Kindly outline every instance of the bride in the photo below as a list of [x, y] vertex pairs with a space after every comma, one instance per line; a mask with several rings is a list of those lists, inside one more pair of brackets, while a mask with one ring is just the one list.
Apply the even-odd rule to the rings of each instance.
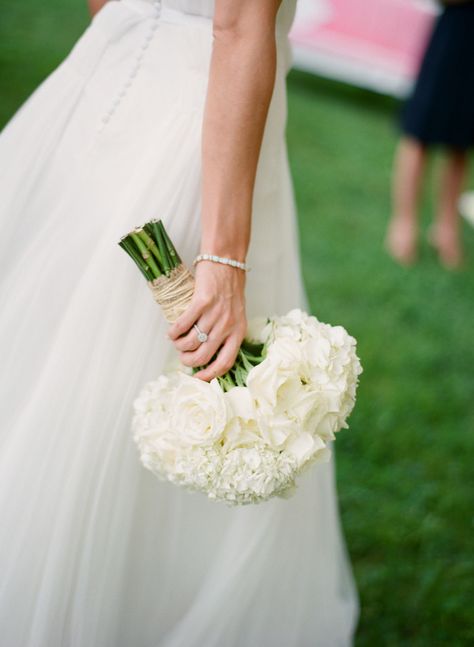
[[[230, 367], [245, 332], [247, 315], [284, 313], [293, 307], [307, 307], [300, 274], [294, 206], [284, 135], [286, 115], [285, 77], [291, 61], [287, 36], [296, 6], [291, 0], [123, 0], [105, 3], [68, 57], [17, 113], [0, 137], [0, 261], [0, 352], [2, 356], [0, 430], [0, 633], [4, 647], [336, 647], [350, 644], [357, 614], [357, 599], [339, 525], [332, 462], [309, 470], [292, 499], [232, 509], [160, 482], [141, 467], [130, 435], [131, 403], [144, 382], [156, 378], [176, 351], [187, 366], [203, 365], [218, 351], [217, 359], [198, 375], [207, 381]], [[252, 272], [207, 260], [197, 263], [195, 299], [174, 326], [168, 327], [139, 275], [116, 243], [122, 235], [150, 218], [162, 218], [170, 235], [189, 265], [200, 251], [250, 263]], [[194, 323], [209, 337], [199, 342]]]

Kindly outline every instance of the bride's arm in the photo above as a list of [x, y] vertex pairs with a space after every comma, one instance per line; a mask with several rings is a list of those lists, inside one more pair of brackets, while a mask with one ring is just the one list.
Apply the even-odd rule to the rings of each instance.
[[[249, 246], [252, 199], [258, 159], [269, 105], [274, 85], [276, 62], [275, 21], [280, 0], [215, 0], [214, 37], [202, 135], [202, 231], [201, 252], [244, 261]], [[224, 373], [232, 366], [246, 330], [244, 293], [245, 273], [240, 269], [205, 261], [196, 265], [196, 289], [191, 305], [170, 329], [169, 334], [181, 354], [181, 359], [187, 366], [203, 366], [219, 349], [218, 358], [197, 376], [207, 380]], [[195, 331], [192, 327], [194, 323], [210, 335], [207, 342], [199, 344]]]
[[88, 5], [90, 14], [93, 16], [105, 5], [108, 0], [88, 0]]

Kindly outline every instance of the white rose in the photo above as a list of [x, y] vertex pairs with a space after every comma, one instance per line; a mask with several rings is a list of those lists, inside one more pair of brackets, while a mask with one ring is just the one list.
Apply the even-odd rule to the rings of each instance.
[[325, 441], [332, 440], [334, 439], [334, 434], [339, 431], [343, 423], [341, 421], [339, 414], [328, 412], [323, 397], [321, 403], [313, 409], [310, 415], [305, 422], [305, 431], [321, 438]]
[[249, 447], [259, 445], [263, 443], [263, 437], [261, 433], [260, 428], [256, 420], [250, 420], [246, 421], [237, 417], [232, 417], [227, 424], [223, 436], [223, 451], [226, 452], [238, 447]]
[[211, 445], [221, 438], [228, 419], [226, 402], [222, 391], [217, 380], [213, 380], [209, 383], [181, 373], [174, 394], [171, 415], [171, 424], [173, 431], [182, 443], [186, 445]]
[[229, 414], [227, 424], [224, 433], [224, 443], [223, 447], [226, 452], [237, 447], [254, 445], [262, 442], [262, 437], [260, 433], [256, 418], [255, 404], [248, 388], [244, 387], [235, 387], [224, 394], [228, 409]]
[[267, 340], [271, 331], [272, 327], [270, 320], [266, 317], [255, 317], [248, 322], [246, 335], [246, 339], [252, 342], [261, 343], [265, 343]]
[[293, 435], [305, 429], [305, 423], [314, 408], [316, 395], [308, 385], [308, 373], [306, 360], [302, 353], [302, 344], [290, 338], [279, 338], [269, 347], [268, 356], [261, 364], [251, 370], [247, 378], [247, 385], [256, 403], [257, 418], [264, 438], [271, 447], [279, 448]]
[[308, 338], [303, 347], [303, 352], [310, 367], [311, 372], [315, 373], [320, 372], [322, 376], [330, 363], [331, 359], [331, 345], [329, 341], [322, 336]]
[[231, 389], [224, 394], [225, 399], [232, 416], [237, 417], [247, 421], [255, 418], [256, 413], [254, 401], [248, 388], [244, 387], [238, 387], [238, 386]]
[[169, 414], [168, 409], [173, 396], [173, 388], [171, 384], [171, 380], [165, 376], [161, 376], [155, 381], [147, 383], [133, 403], [134, 413], [132, 428], [135, 439], [138, 443], [140, 439], [154, 435], [163, 435], [166, 433], [169, 421]]
[[281, 384], [278, 390], [276, 408], [276, 413], [285, 413], [296, 421], [303, 423], [314, 407], [319, 394], [314, 392], [305, 382], [301, 375], [296, 373], [287, 377], [286, 381]]
[[276, 317], [272, 320], [273, 324], [273, 339], [279, 339], [285, 337], [300, 341], [307, 339], [311, 335], [310, 329], [319, 323], [315, 317], [310, 316], [300, 309], [294, 309], [284, 316]]
[[272, 408], [276, 406], [279, 388], [289, 379], [293, 379], [300, 375], [301, 369], [304, 364], [304, 360], [301, 353], [301, 347], [297, 341], [287, 338], [275, 340], [270, 346], [266, 358], [259, 364], [249, 371], [246, 382], [249, 390], [259, 408]]
[[328, 460], [330, 455], [323, 440], [308, 433], [302, 433], [292, 439], [285, 448], [285, 451], [295, 458], [298, 468], [302, 467], [306, 463], [310, 460], [314, 461], [315, 459], [324, 460]]
[[270, 413], [266, 415], [265, 414], [259, 415], [258, 422], [261, 435], [269, 446], [274, 449], [281, 449], [287, 440], [299, 432], [299, 426], [297, 422], [284, 413], [280, 415]]
[[262, 409], [267, 410], [273, 410], [276, 405], [278, 389], [288, 379], [288, 370], [282, 370], [276, 358], [267, 357], [266, 359], [249, 371], [246, 381], [247, 387], [252, 397], [256, 401], [257, 416]]

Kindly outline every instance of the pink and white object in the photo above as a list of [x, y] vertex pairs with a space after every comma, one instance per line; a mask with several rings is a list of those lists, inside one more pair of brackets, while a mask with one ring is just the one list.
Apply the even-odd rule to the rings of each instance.
[[422, 54], [437, 11], [436, 4], [428, 0], [300, 0], [290, 37], [293, 45], [295, 66], [299, 68], [396, 96], [404, 96], [412, 84], [418, 70]]

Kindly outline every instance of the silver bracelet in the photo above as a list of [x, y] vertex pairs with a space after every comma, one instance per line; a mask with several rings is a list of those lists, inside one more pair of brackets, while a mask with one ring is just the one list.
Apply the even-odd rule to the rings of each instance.
[[249, 271], [250, 269], [246, 263], [242, 262], [232, 259], [209, 254], [200, 254], [193, 260], [193, 265], [195, 265], [201, 261], [209, 261], [223, 264], [228, 265], [240, 269], [244, 271]]

